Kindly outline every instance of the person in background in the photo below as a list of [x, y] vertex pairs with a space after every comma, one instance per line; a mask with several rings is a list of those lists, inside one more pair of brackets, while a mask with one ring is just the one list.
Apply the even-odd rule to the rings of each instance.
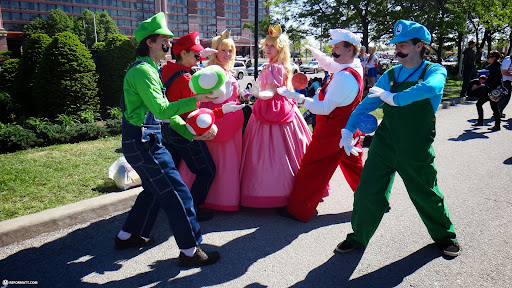
[[[304, 155], [288, 205], [281, 215], [297, 219], [306, 223], [315, 213], [317, 207], [321, 200], [326, 194], [329, 182], [338, 165], [353, 192], [358, 187], [363, 166], [361, 145], [357, 144], [353, 151], [347, 153], [337, 145], [341, 137], [339, 131], [344, 128], [349, 117], [355, 108], [361, 101], [364, 88], [363, 79], [364, 69], [359, 59], [355, 59], [360, 45], [360, 38], [350, 31], [343, 29], [330, 29], [330, 34], [332, 39], [328, 44], [332, 45], [332, 59], [320, 51], [308, 46], [320, 66], [333, 74], [330, 80], [320, 91], [317, 99], [306, 98], [303, 94], [288, 91], [284, 86], [277, 89], [280, 94], [295, 100], [313, 113], [317, 115], [317, 122], [310, 145]], [[357, 133], [354, 138], [356, 138], [361, 134]], [[353, 138], [354, 143], [359, 141]]]
[[[225, 211], [235, 211], [239, 210], [240, 198], [240, 172], [242, 149], [242, 129], [244, 121], [244, 116], [243, 111], [238, 110], [214, 121], [218, 131], [214, 139], [205, 142], [216, 166], [216, 175], [214, 179], [202, 208]], [[213, 53], [208, 65], [218, 65], [224, 69], [226, 77], [226, 93], [222, 96], [210, 102], [200, 103], [200, 108], [207, 108], [214, 111], [228, 104], [237, 102], [240, 91], [237, 80], [232, 74], [236, 53], [236, 49], [235, 44], [227, 29], [219, 36], [212, 38], [212, 48], [219, 52]], [[179, 165], [179, 171], [185, 183], [190, 186], [193, 181], [194, 174], [192, 174], [186, 165]]]
[[363, 62], [364, 64], [366, 80], [367, 84], [366, 89], [368, 89], [374, 86], [375, 84], [375, 80], [377, 76], [377, 73], [379, 65], [379, 60], [376, 54], [376, 47], [372, 45], [369, 49], [369, 54], [365, 61]]
[[499, 131], [501, 128], [501, 113], [499, 109], [499, 103], [491, 100], [488, 93], [495, 89], [500, 85], [502, 81], [502, 77], [501, 64], [499, 61], [500, 57], [500, 52], [494, 50], [489, 53], [487, 57], [490, 64], [488, 68], [489, 72], [485, 83], [487, 92], [477, 101], [476, 105], [478, 116], [478, 121], [471, 126], [484, 126], [483, 120], [484, 116], [483, 108], [482, 105], [489, 101], [493, 113], [495, 125], [493, 127], [489, 127], [488, 130], [495, 131]]
[[394, 43], [399, 65], [387, 70], [374, 87], [370, 89], [370, 93], [357, 107], [351, 115], [345, 128], [341, 130], [342, 138], [338, 144], [348, 152], [354, 150], [353, 135], [357, 130], [361, 116], [382, 106], [384, 116], [375, 133], [362, 173], [360, 183], [355, 193], [351, 222], [353, 233], [347, 235], [346, 239], [337, 245], [336, 251], [342, 253], [357, 249], [365, 249], [378, 227], [389, 205], [389, 199], [395, 175], [398, 171], [407, 189], [407, 192], [433, 240], [445, 255], [455, 257], [460, 254], [460, 247], [444, 199], [437, 185], [437, 170], [434, 164], [435, 156], [432, 145], [435, 137], [436, 113], [442, 98], [447, 72], [442, 65], [425, 61], [423, 57], [426, 53], [432, 36], [425, 26], [412, 21], [400, 20], [394, 25], [394, 37], [390, 44]]
[[202, 240], [202, 236], [190, 192], [182, 181], [169, 152], [161, 143], [160, 121], [155, 118], [164, 119], [196, 109], [198, 101], [209, 101], [207, 95], [204, 94], [170, 103], [161, 92], [163, 87], [159, 74], [157, 63], [164, 59], [171, 46], [169, 38], [174, 35], [167, 27], [166, 15], [161, 12], [139, 24], [134, 34], [138, 43], [135, 63], [131, 65], [126, 74], [123, 86], [124, 94], [120, 101], [123, 114], [122, 135], [122, 147], [125, 158], [141, 178], [144, 189], [138, 196], [114, 242], [117, 249], [138, 248], [153, 245], [154, 239], [149, 236], [155, 223], [160, 207], [165, 212], [173, 235], [180, 249], [179, 266], [202, 266], [216, 263], [221, 257], [217, 251], [207, 252], [198, 247]]
[[464, 50], [463, 55], [463, 73], [462, 71], [463, 77], [463, 81], [462, 88], [460, 93], [460, 97], [466, 97], [467, 91], [469, 87], [469, 83], [472, 79], [476, 56], [476, 52], [473, 50], [476, 45], [476, 43], [472, 40], [471, 39], [468, 43], [468, 47]]
[[505, 118], [504, 110], [508, 104], [509, 103], [512, 91], [511, 82], [512, 84], [512, 66], [511, 55], [505, 57], [503, 61], [501, 66], [503, 86], [508, 90], [508, 94], [499, 101], [499, 106], [502, 118]]
[[288, 198], [295, 181], [295, 176], [300, 166], [301, 160], [311, 139], [311, 133], [300, 112], [295, 101], [282, 96], [277, 93], [276, 88], [285, 86], [293, 90], [291, 82], [292, 74], [290, 63], [290, 57], [288, 36], [282, 33], [279, 24], [275, 27], [269, 26], [269, 34], [261, 43], [270, 62], [263, 70], [258, 80], [259, 84], [254, 84], [251, 89], [252, 95], [258, 98], [254, 104], [253, 111], [243, 136], [243, 141], [241, 173], [241, 205], [246, 207], [261, 208], [270, 208], [283, 207], [288, 204]]
[[473, 100], [478, 99], [487, 92], [487, 91], [485, 87], [485, 82], [487, 78], [487, 76], [486, 75], [482, 75], [477, 78], [478, 79], [473, 79], [469, 84], [469, 88], [466, 93], [469, 99], [469, 100]]

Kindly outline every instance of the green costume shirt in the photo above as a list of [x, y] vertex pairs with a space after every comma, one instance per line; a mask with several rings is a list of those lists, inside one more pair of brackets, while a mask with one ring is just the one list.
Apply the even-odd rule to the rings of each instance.
[[175, 115], [177, 115], [191, 111], [197, 108], [197, 103], [195, 97], [180, 100], [175, 102], [169, 103], [166, 97], [163, 96], [162, 91], [163, 86], [159, 75], [158, 68], [150, 57], [138, 57], [135, 61], [145, 61], [131, 68], [125, 75], [123, 88], [124, 92], [125, 108], [124, 116], [132, 125], [142, 126], [146, 114], [149, 109], [158, 119], [168, 119]]

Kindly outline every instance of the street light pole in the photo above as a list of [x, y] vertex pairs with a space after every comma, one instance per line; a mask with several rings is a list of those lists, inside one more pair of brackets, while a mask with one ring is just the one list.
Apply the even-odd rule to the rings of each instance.
[[258, 23], [259, 5], [259, 1], [257, 0], [255, 2], [254, 0], [255, 6], [255, 18], [254, 41], [255, 39], [254, 48], [254, 59], [255, 57], [254, 66], [254, 79], [256, 80], [258, 77], [258, 68], [257, 70], [258, 64], [258, 60], [259, 56], [258, 49], [258, 29], [259, 31]]

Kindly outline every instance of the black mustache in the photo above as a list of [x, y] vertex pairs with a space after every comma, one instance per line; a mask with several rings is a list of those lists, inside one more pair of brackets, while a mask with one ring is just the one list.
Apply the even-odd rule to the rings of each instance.
[[399, 52], [395, 54], [397, 55], [397, 56], [401, 58], [405, 58], [408, 57], [408, 54], [404, 54], [404, 53]]
[[338, 58], [342, 55], [337, 54], [334, 52], [331, 53], [332, 57], [337, 58]]
[[163, 52], [167, 53], [169, 51], [169, 47], [163, 44], [162, 43], [162, 48]]
[[198, 62], [200, 60], [200, 56], [198, 55], [194, 55], [195, 58]]

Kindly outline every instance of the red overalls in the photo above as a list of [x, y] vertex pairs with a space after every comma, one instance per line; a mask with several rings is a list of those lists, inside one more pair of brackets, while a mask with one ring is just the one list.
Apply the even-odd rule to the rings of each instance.
[[[314, 213], [326, 190], [329, 182], [338, 165], [342, 171], [348, 183], [354, 192], [359, 184], [361, 173], [363, 168], [362, 153], [357, 156], [347, 156], [344, 150], [339, 147], [339, 143], [341, 139], [341, 130], [345, 127], [349, 117], [358, 104], [361, 102], [363, 90], [363, 80], [357, 71], [352, 68], [347, 68], [340, 71], [346, 71], [352, 74], [358, 83], [359, 91], [356, 97], [349, 105], [335, 108], [329, 115], [317, 115], [316, 119], [317, 123], [310, 143], [302, 160], [301, 166], [297, 175], [295, 184], [290, 196], [287, 211], [293, 216], [303, 222], [307, 222]], [[332, 75], [330, 81], [319, 91], [319, 100], [323, 101], [325, 97], [325, 90], [332, 79]], [[361, 135], [358, 129], [354, 134], [354, 138]], [[355, 146], [361, 148], [360, 143]]]

